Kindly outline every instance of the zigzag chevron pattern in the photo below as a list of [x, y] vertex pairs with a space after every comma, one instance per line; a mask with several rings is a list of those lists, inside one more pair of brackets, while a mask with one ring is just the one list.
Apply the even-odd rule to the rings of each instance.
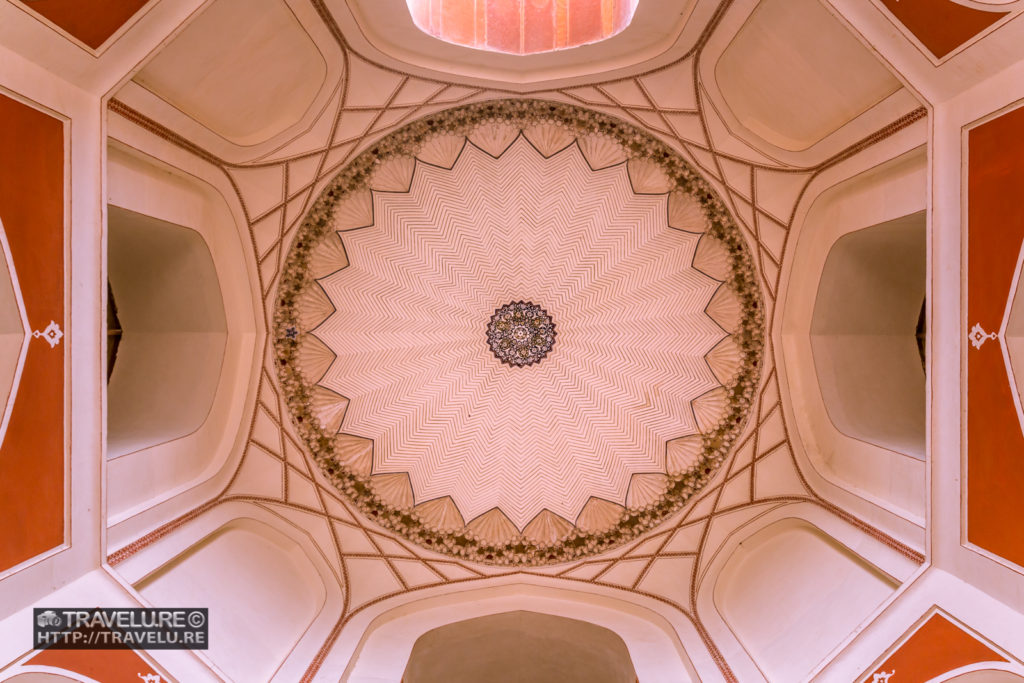
[[[467, 522], [497, 507], [520, 531], [545, 509], [573, 522], [592, 496], [625, 504], [633, 475], [666, 472], [665, 443], [699, 430], [690, 401], [720, 385], [704, 357], [726, 334], [704, 311], [721, 284], [691, 266], [700, 236], [668, 228], [667, 190], [647, 182], [637, 189], [638, 171], [620, 164], [594, 172], [577, 146], [561, 141], [561, 150], [547, 158], [522, 135], [497, 158], [471, 144], [445, 144], [459, 155], [440, 166], [417, 163], [409, 192], [374, 192], [374, 226], [340, 233], [351, 265], [319, 281], [336, 311], [313, 332], [338, 356], [320, 383], [350, 400], [341, 431], [374, 440], [373, 474], [408, 472], [417, 503], [450, 495]], [[504, 367], [486, 345], [486, 323], [496, 307], [518, 299], [536, 302], [553, 316], [558, 334], [554, 349], [536, 367]]]

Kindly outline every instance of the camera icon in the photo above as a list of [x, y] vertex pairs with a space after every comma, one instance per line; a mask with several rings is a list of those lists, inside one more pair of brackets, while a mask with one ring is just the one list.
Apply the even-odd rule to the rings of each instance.
[[37, 626], [41, 628], [56, 626], [61, 626], [61, 619], [53, 610], [47, 610], [37, 616]]

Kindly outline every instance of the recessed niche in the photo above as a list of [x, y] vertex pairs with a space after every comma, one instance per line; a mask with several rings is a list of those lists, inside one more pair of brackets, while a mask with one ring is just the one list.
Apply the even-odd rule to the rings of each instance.
[[110, 205], [108, 209], [109, 242], [108, 269], [111, 297], [116, 303], [116, 324], [120, 334], [108, 384], [108, 457], [116, 457], [185, 436], [201, 427], [212, 405], [220, 377], [227, 336], [225, 311], [214, 263], [207, 244], [197, 231]]
[[402, 679], [406, 683], [476, 683], [483, 680], [492, 683], [594, 683], [635, 683], [637, 676], [624, 641], [611, 630], [585, 621], [526, 611], [514, 611], [474, 618], [439, 627], [425, 633], [416, 640]]
[[925, 376], [921, 352], [924, 346], [917, 335], [926, 333], [922, 311], [926, 281], [926, 213], [920, 212], [847, 234], [835, 242], [827, 257], [817, 291], [810, 332], [814, 363], [826, 409], [836, 429], [851, 437], [923, 460], [925, 452]]
[[816, 527], [802, 520], [790, 518], [769, 525], [741, 543], [727, 561], [715, 585], [714, 600], [723, 618], [769, 681], [781, 683], [802, 680], [891, 594], [897, 585], [884, 574]]
[[859, 42], [857, 38], [817, 0], [762, 0], [722, 54], [715, 68], [715, 75], [723, 98], [740, 123], [757, 136], [785, 150], [802, 151], [821, 140], [899, 89], [900, 83], [871, 51]]
[[272, 527], [252, 519], [244, 518], [229, 522], [179, 555], [137, 584], [136, 588], [154, 607], [207, 607], [209, 611], [210, 659], [234, 681], [269, 681], [324, 605], [326, 590], [322, 578], [300, 546]]
[[281, 0], [217, 0], [209, 5], [134, 76], [135, 81], [222, 137], [238, 145], [252, 145], [268, 140], [300, 121], [313, 102], [326, 77], [327, 65], [316, 45], [287, 4]]

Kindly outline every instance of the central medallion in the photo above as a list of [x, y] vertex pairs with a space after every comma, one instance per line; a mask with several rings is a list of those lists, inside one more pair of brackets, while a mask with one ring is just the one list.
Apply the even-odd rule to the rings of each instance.
[[510, 366], [520, 367], [532, 365], [543, 359], [551, 349], [555, 341], [555, 326], [551, 318], [543, 308], [531, 302], [518, 301], [509, 303], [497, 309], [491, 317], [487, 330], [488, 343], [493, 353], [501, 362]]

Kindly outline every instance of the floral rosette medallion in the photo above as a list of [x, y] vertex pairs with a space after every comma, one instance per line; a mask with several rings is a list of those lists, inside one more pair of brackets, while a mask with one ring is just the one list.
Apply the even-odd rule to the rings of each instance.
[[554, 344], [556, 332], [554, 324], [545, 310], [531, 302], [511, 302], [497, 309], [490, 319], [487, 330], [488, 343], [496, 358], [509, 365], [520, 367], [532, 365], [539, 362], [551, 349]]
[[293, 239], [277, 293], [274, 325], [275, 365], [295, 431], [329, 481], [367, 517], [425, 548], [483, 563], [524, 566], [563, 562], [605, 551], [637, 537], [686, 505], [708, 483], [742, 434], [758, 383], [764, 336], [760, 285], [744, 239], [713, 189], [676, 151], [648, 134], [604, 114], [560, 103], [518, 99], [472, 104], [429, 115], [390, 133], [353, 158], [323, 190]]

